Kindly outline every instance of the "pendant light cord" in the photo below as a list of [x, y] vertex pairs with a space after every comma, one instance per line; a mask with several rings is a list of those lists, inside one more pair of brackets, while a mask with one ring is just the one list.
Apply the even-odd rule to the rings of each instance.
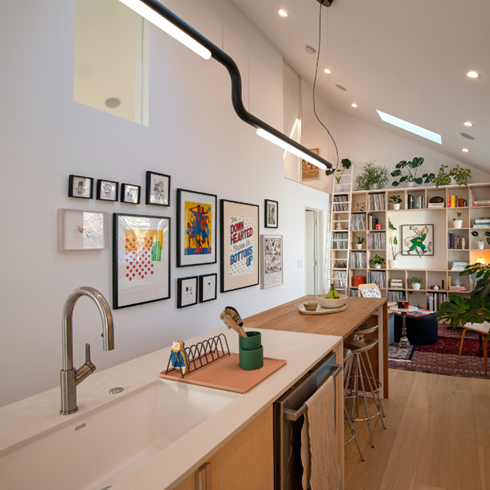
[[[315, 74], [313, 88], [313, 109], [315, 117], [327, 132], [333, 143], [335, 148], [337, 160], [335, 170], [337, 170], [339, 163], [339, 155], [337, 145], [334, 139], [329, 130], [321, 120], [317, 114], [316, 109], [316, 99], [315, 95], [318, 70], [319, 62], [321, 47], [322, 23], [322, 10], [323, 6], [320, 2], [319, 21], [319, 38], [317, 55], [316, 64]], [[327, 40], [328, 43], [328, 37]]]

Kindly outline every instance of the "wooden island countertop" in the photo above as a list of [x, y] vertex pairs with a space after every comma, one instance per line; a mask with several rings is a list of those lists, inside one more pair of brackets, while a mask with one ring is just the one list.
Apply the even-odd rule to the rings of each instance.
[[347, 297], [347, 309], [338, 313], [323, 315], [305, 315], [298, 311], [298, 304], [308, 301], [316, 301], [316, 296], [308, 295], [244, 319], [244, 326], [248, 328], [266, 329], [306, 333], [341, 336], [346, 339], [362, 324], [373, 322], [372, 316], [377, 315], [377, 320], [379, 325], [377, 367], [376, 371], [382, 384], [384, 397], [388, 398], [388, 337], [387, 314], [387, 298], [373, 298]]

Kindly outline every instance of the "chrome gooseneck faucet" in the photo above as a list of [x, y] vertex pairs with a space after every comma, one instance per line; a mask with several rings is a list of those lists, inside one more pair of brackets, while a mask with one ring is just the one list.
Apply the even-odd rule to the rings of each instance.
[[72, 414], [78, 410], [76, 392], [76, 386], [89, 376], [97, 368], [90, 360], [90, 344], [86, 343], [86, 360], [84, 365], [76, 371], [73, 367], [73, 328], [72, 321], [73, 311], [76, 303], [81, 296], [86, 296], [92, 299], [96, 304], [99, 310], [101, 316], [103, 328], [103, 350], [114, 350], [114, 324], [111, 310], [106, 300], [102, 294], [92, 287], [81, 287], [73, 291], [68, 297], [64, 305], [62, 315], [62, 369], [60, 375], [61, 399], [61, 407], [60, 414], [65, 415]]

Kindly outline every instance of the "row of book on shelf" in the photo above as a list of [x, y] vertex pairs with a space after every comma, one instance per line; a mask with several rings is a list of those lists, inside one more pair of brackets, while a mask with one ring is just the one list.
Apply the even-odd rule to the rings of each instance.
[[475, 197], [475, 191], [473, 190], [471, 190], [471, 206], [475, 206], [477, 207], [481, 206], [482, 207], [486, 206], [490, 206], [490, 200], [476, 200]]
[[349, 267], [355, 269], [362, 269], [367, 268], [367, 256], [366, 252], [353, 252], [350, 254], [350, 258], [349, 263], [350, 261]]
[[347, 288], [347, 271], [335, 270], [331, 271], [332, 275], [331, 280], [332, 281], [335, 288]]
[[386, 236], [385, 232], [381, 232], [379, 233], [370, 233], [368, 236], [368, 249], [372, 249], [377, 250], [383, 249], [382, 250], [386, 248]]
[[466, 249], [466, 238], [462, 237], [458, 234], [449, 232], [448, 235], [448, 249], [452, 250], [461, 249]]
[[477, 218], [479, 219], [475, 219], [473, 224], [473, 228], [490, 228], [490, 218]]
[[349, 245], [348, 240], [348, 233], [344, 232], [333, 232], [332, 244], [332, 248], [335, 250], [347, 250]]
[[369, 209], [375, 211], [383, 211], [386, 209], [385, 200], [385, 194], [383, 193], [377, 193], [373, 194], [369, 194]]
[[406, 198], [406, 209], [420, 209], [425, 208], [425, 197], [423, 196], [415, 196], [407, 193]]
[[353, 214], [351, 217], [351, 230], [355, 231], [359, 231], [366, 230], [366, 215], [362, 213], [358, 214]]
[[379, 229], [381, 228], [381, 224], [379, 219], [375, 216], [371, 214], [368, 214], [368, 220], [367, 222], [368, 226], [368, 230], [374, 230]]
[[334, 212], [344, 212], [348, 211], [348, 196], [346, 195], [335, 195], [333, 198], [333, 204], [332, 202]]
[[458, 197], [454, 195], [447, 195], [447, 207], [450, 208], [463, 207], [467, 207], [467, 200]]
[[387, 288], [386, 287], [386, 272], [382, 271], [368, 271], [368, 283], [374, 283], [381, 289]]

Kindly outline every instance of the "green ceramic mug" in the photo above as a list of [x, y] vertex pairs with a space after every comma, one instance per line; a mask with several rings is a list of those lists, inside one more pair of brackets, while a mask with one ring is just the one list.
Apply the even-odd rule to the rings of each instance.
[[248, 337], [239, 336], [239, 349], [250, 350], [258, 349], [261, 345], [261, 333], [259, 332], [252, 331], [246, 333]]
[[261, 345], [259, 348], [251, 350], [239, 349], [239, 364], [241, 369], [246, 370], [254, 370], [259, 369], [263, 367], [263, 348]]

